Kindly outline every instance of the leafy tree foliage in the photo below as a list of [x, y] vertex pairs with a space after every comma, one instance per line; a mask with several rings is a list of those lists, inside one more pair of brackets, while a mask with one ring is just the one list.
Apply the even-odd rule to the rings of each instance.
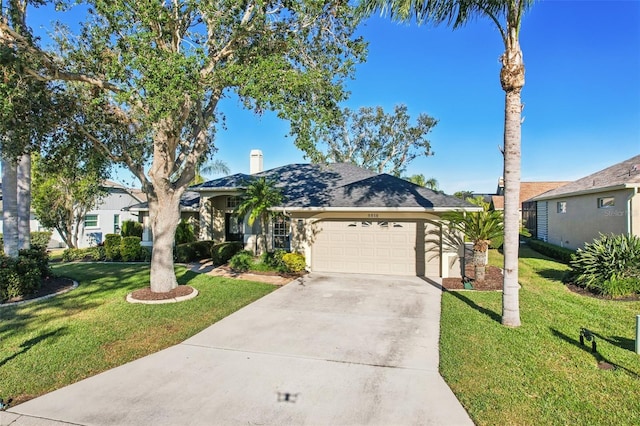
[[34, 159], [33, 176], [33, 205], [36, 216], [44, 227], [56, 229], [69, 248], [78, 248], [78, 238], [86, 213], [93, 209], [106, 192], [102, 184], [108, 175], [108, 163], [102, 158], [92, 158], [85, 162], [76, 163], [70, 160], [74, 157], [68, 157], [65, 163], [49, 161], [36, 155]]
[[420, 114], [413, 126], [405, 105], [397, 105], [392, 113], [385, 113], [382, 107], [363, 107], [356, 111], [345, 109], [339, 120], [332, 124], [316, 129], [315, 135], [317, 143], [306, 147], [305, 152], [313, 162], [348, 162], [379, 173], [388, 173], [399, 177], [410, 162], [420, 155], [433, 155], [427, 135], [438, 121], [426, 114]]
[[404, 177], [402, 178], [406, 180], [420, 186], [425, 187], [434, 191], [439, 191], [439, 185], [437, 179], [433, 177], [428, 179], [427, 180], [423, 174], [416, 174]]
[[73, 81], [81, 85], [82, 114], [77, 117], [78, 132], [114, 161], [124, 163], [140, 181], [148, 197], [154, 242], [151, 265], [151, 289], [156, 292], [167, 292], [178, 286], [172, 264], [175, 229], [180, 220], [179, 199], [194, 177], [196, 166], [204, 154], [216, 151], [213, 142], [216, 123], [223, 118], [217, 104], [225, 96], [235, 93], [244, 106], [258, 113], [269, 109], [291, 122], [291, 132], [299, 146], [308, 146], [312, 140], [312, 129], [338, 116], [338, 103], [346, 98], [343, 82], [352, 75], [355, 64], [364, 60], [365, 44], [353, 35], [357, 22], [350, 2], [330, 0], [201, 1], [143, 2], [132, 0], [87, 0], [88, 12], [76, 36], [66, 29], [58, 33], [56, 50], [47, 52], [33, 46], [4, 22], [0, 23], [0, 42], [38, 57], [46, 69], [24, 69], [23, 74], [42, 80]]
[[270, 220], [276, 213], [271, 210], [274, 206], [281, 204], [283, 200], [283, 196], [279, 188], [277, 188], [275, 182], [268, 180], [264, 177], [260, 177], [251, 181], [246, 187], [241, 201], [236, 211], [239, 217], [243, 218], [248, 215], [248, 224], [252, 227], [256, 219], [259, 219], [260, 227], [260, 232], [258, 240], [258, 255], [267, 251], [266, 237]]
[[523, 107], [521, 100], [521, 92], [525, 82], [525, 71], [522, 51], [519, 44], [522, 17], [532, 4], [532, 0], [360, 0], [360, 13], [368, 15], [376, 11], [390, 15], [392, 19], [405, 22], [411, 22], [441, 24], [446, 23], [456, 29], [479, 17], [488, 18], [498, 29], [505, 49], [501, 57], [502, 67], [500, 73], [500, 82], [505, 95], [504, 150], [505, 202], [504, 207], [504, 269], [502, 323], [507, 326], [516, 327], [521, 325], [519, 302], [518, 261], [520, 218], [519, 205], [521, 166], [521, 115]]

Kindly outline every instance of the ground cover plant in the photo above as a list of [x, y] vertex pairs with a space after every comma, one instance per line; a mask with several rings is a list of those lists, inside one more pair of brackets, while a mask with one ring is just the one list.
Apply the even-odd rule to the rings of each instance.
[[[640, 357], [634, 351], [635, 317], [640, 311], [640, 302], [627, 302], [599, 299], [570, 292], [560, 281], [569, 267], [523, 246], [520, 251], [520, 291], [522, 326], [516, 329], [500, 326], [501, 292], [444, 292], [442, 300], [440, 368], [444, 378], [465, 407], [476, 424], [483, 425], [505, 424], [514, 425], [561, 424], [584, 425], [605, 424], [628, 425], [640, 424], [639, 398], [640, 390]], [[580, 327], [585, 327], [594, 333], [597, 344], [597, 353], [591, 353], [591, 346], [579, 345]], [[493, 249], [490, 255], [490, 264], [502, 265], [501, 254]], [[615, 366], [613, 370], [599, 369], [607, 364]]]
[[175, 268], [180, 284], [188, 284], [200, 292], [196, 298], [182, 303], [155, 305], [128, 304], [125, 300], [126, 293], [149, 285], [149, 265], [94, 263], [75, 263], [54, 265], [55, 273], [73, 278], [81, 284], [77, 289], [49, 300], [23, 305], [0, 308], [0, 398], [6, 399], [12, 398], [16, 404], [157, 351], [180, 342], [242, 307], [278, 288], [268, 284], [196, 274], [181, 267]]

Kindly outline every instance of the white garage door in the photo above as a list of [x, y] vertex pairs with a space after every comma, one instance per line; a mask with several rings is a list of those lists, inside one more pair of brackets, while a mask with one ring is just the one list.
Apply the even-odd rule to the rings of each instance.
[[312, 250], [312, 271], [333, 272], [403, 275], [439, 275], [439, 265], [440, 261], [439, 250], [433, 255], [427, 255], [425, 265], [425, 254], [424, 231], [417, 234], [417, 226], [424, 226], [422, 222], [403, 222], [359, 220], [355, 221], [321, 221], [316, 224], [317, 231]]

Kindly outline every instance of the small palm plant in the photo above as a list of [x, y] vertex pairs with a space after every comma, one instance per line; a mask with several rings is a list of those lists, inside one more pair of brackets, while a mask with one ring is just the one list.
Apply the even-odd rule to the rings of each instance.
[[469, 240], [473, 243], [473, 262], [476, 282], [483, 282], [485, 278], [486, 264], [486, 254], [492, 240], [496, 240], [502, 237], [504, 230], [502, 211], [489, 210], [489, 204], [485, 202], [481, 199], [469, 199], [469, 201], [482, 207], [483, 211], [473, 212], [467, 212], [457, 211], [446, 214], [444, 218], [448, 221], [449, 228], [460, 232]]
[[251, 180], [247, 185], [241, 202], [236, 209], [236, 213], [241, 219], [248, 215], [248, 223], [251, 227], [257, 218], [260, 220], [260, 232], [258, 240], [258, 256], [266, 251], [266, 236], [269, 220], [276, 214], [270, 209], [282, 203], [284, 197], [274, 181], [268, 180], [264, 177]]

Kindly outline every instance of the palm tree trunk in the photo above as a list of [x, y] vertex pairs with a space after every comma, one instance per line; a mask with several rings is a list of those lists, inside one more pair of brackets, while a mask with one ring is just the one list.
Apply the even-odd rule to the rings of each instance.
[[18, 225], [18, 247], [20, 250], [29, 249], [31, 245], [30, 236], [30, 221], [31, 199], [31, 154], [23, 154], [17, 166], [17, 203]]
[[519, 229], [520, 225], [519, 212], [520, 179], [521, 171], [521, 90], [524, 85], [524, 66], [521, 52], [517, 39], [517, 33], [513, 30], [510, 46], [503, 56], [503, 66], [501, 72], [501, 81], [505, 94], [504, 161], [504, 180], [505, 184], [504, 207], [504, 267], [502, 325], [516, 327], [520, 326], [518, 267], [519, 237]]
[[18, 258], [18, 215], [17, 192], [17, 164], [10, 159], [2, 158], [2, 186], [3, 208], [3, 235], [4, 253], [8, 256], [14, 258]]
[[476, 282], [484, 282], [485, 280], [486, 265], [485, 261], [486, 257], [486, 252], [478, 250], [474, 250], [473, 254], [474, 274]]

